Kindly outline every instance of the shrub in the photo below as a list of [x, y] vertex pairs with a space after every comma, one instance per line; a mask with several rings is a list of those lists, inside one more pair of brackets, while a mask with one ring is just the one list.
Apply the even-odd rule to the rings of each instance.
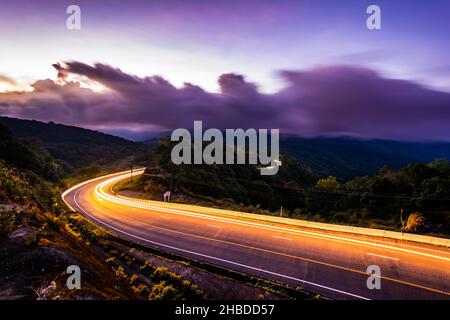
[[123, 267], [121, 266], [117, 267], [119, 268], [113, 268], [113, 272], [114, 271], [116, 276], [119, 278], [126, 279], [127, 277], [127, 275]]
[[149, 296], [150, 301], [151, 300], [172, 300], [176, 298], [177, 296], [177, 292], [175, 288], [171, 285], [167, 285], [165, 281], [161, 281], [161, 282], [153, 286], [152, 290]]
[[143, 293], [144, 291], [148, 291], [148, 290], [147, 286], [141, 283], [137, 286], [133, 285], [132, 288], [133, 292], [139, 295]]
[[105, 262], [108, 263], [114, 263], [115, 261], [115, 257], [110, 257], [106, 259]]
[[141, 267], [140, 265], [140, 270], [143, 271], [153, 270], [154, 269], [154, 265], [149, 261], [147, 259]]
[[64, 227], [67, 232], [79, 240], [81, 239], [81, 234], [73, 229], [71, 225], [72, 224], [65, 224], [65, 226]]
[[67, 218], [71, 224], [71, 228], [76, 232], [80, 234], [81, 238], [88, 241], [92, 242], [96, 242], [100, 240], [108, 238], [108, 233], [97, 227], [93, 225], [82, 217], [78, 215], [72, 215]]
[[129, 283], [132, 284], [138, 279], [138, 276], [135, 274], [133, 274], [130, 278], [130, 279]]
[[422, 213], [414, 212], [409, 215], [405, 225], [402, 228], [403, 231], [408, 232], [416, 232], [418, 228], [422, 227], [424, 225], [425, 219]]
[[156, 268], [152, 275], [152, 279], [154, 282], [161, 281], [165, 281], [171, 284], [175, 285], [180, 284], [182, 280], [182, 276], [169, 271], [166, 267], [160, 267]]

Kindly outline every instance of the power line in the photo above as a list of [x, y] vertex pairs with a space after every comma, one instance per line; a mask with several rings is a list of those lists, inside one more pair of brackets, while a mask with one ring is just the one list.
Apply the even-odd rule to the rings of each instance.
[[[214, 173], [215, 177], [222, 179], [234, 180], [241, 181], [254, 184], [258, 183], [263, 182], [272, 187], [281, 189], [285, 189], [296, 190], [305, 192], [316, 193], [329, 194], [346, 196], [375, 197], [379, 198], [406, 199], [424, 200], [439, 201], [450, 201], [450, 198], [429, 197], [425, 197], [418, 195], [397, 195], [385, 194], [366, 192], [350, 192], [336, 191], [326, 190], [314, 188], [309, 188], [289, 186], [285, 186], [273, 184], [268, 182], [264, 180], [255, 181], [233, 177], [219, 176], [215, 171]], [[206, 186], [208, 184], [202, 184]]]

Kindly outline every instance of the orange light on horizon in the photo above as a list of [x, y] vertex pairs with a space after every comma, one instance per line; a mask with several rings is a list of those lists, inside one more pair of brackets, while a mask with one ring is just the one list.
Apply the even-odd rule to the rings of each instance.
[[72, 74], [70, 74], [65, 77], [54, 80], [54, 82], [61, 86], [63, 86], [70, 83], [74, 83], [79, 85], [82, 88], [88, 89], [96, 93], [103, 93], [109, 91], [110, 89], [98, 82], [88, 78], [89, 77]]
[[5, 81], [0, 78], [0, 93], [5, 93], [24, 92], [30, 92], [34, 90], [29, 84], [24, 84], [16, 83], [12, 81]]

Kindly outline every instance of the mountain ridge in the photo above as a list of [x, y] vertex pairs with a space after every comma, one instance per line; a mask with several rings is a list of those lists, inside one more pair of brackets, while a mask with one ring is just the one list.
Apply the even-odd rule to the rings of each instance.
[[27, 120], [5, 117], [0, 117], [0, 124], [9, 129], [13, 135], [21, 139], [37, 139], [45, 148], [51, 156], [67, 166], [71, 170], [94, 164], [105, 165], [115, 162], [119, 159], [124, 159], [128, 157], [132, 157], [138, 154], [146, 154], [149, 148], [144, 144], [127, 140], [123, 138], [92, 130], [68, 125], [58, 124], [51, 122], [47, 123], [34, 120]]

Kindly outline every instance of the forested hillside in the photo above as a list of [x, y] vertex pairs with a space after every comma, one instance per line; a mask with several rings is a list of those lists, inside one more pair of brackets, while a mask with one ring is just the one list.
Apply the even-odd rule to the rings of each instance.
[[0, 117], [0, 124], [9, 129], [16, 137], [30, 141], [38, 141], [43, 145], [50, 155], [61, 163], [68, 171], [82, 167], [95, 165], [104, 166], [111, 166], [127, 159], [131, 162], [144, 161], [148, 160], [149, 154], [148, 155], [149, 148], [145, 145], [95, 131], [76, 127], [59, 124], [25, 120], [4, 117]]
[[437, 158], [445, 158], [450, 159], [450, 143], [434, 143], [430, 142], [426, 143], [380, 140], [366, 140], [346, 138], [287, 138], [280, 141], [280, 148], [281, 152], [294, 156], [306, 166], [310, 167], [316, 174], [325, 177], [331, 175], [335, 176], [341, 180], [347, 180], [358, 176], [373, 175], [377, 173], [379, 169], [386, 165], [395, 170], [397, 170], [412, 163], [428, 163]]
[[260, 176], [256, 166], [244, 165], [227, 166], [223, 165], [172, 165], [170, 158], [171, 142], [162, 138], [154, 147], [154, 162], [140, 179], [117, 186], [117, 190], [136, 192], [138, 196], [160, 200], [166, 190], [173, 190], [173, 201], [201, 204], [257, 213], [278, 215], [283, 206], [283, 215], [301, 219], [398, 230], [405, 228], [409, 217], [419, 217], [419, 223], [409, 231], [450, 235], [450, 163], [443, 158], [427, 163], [411, 163], [397, 170], [382, 165], [374, 175], [367, 174], [351, 179], [336, 178], [332, 175], [326, 177], [310, 170], [300, 161], [289, 155], [281, 155], [282, 165], [276, 176]]
[[[382, 140], [367, 140], [351, 138], [311, 138], [285, 137], [280, 140], [280, 152], [294, 157], [318, 176], [325, 177], [332, 175], [343, 181], [360, 176], [377, 174], [380, 168], [386, 165], [395, 170], [397, 170], [412, 163], [428, 163], [437, 158], [445, 158], [450, 159], [450, 143], [440, 142], [413, 142]], [[153, 138], [143, 142], [149, 146], [153, 147], [157, 145], [158, 138]], [[167, 138], [171, 134], [166, 134]]]
[[141, 186], [136, 186], [137, 189], [145, 189], [159, 198], [162, 191], [171, 187], [175, 192], [189, 194], [196, 197], [219, 199], [224, 199], [234, 203], [246, 205], [253, 205], [257, 204], [267, 209], [279, 208], [280, 204], [285, 203], [286, 206], [290, 206], [293, 198], [291, 192], [286, 192], [286, 187], [308, 187], [313, 186], [316, 180], [315, 175], [292, 156], [281, 156], [282, 165], [276, 175], [270, 176], [261, 176], [257, 165], [172, 165], [170, 157], [173, 144], [167, 139], [160, 139], [154, 150], [154, 161], [156, 169], [151, 167], [147, 169], [148, 175], [144, 175], [139, 182]]

